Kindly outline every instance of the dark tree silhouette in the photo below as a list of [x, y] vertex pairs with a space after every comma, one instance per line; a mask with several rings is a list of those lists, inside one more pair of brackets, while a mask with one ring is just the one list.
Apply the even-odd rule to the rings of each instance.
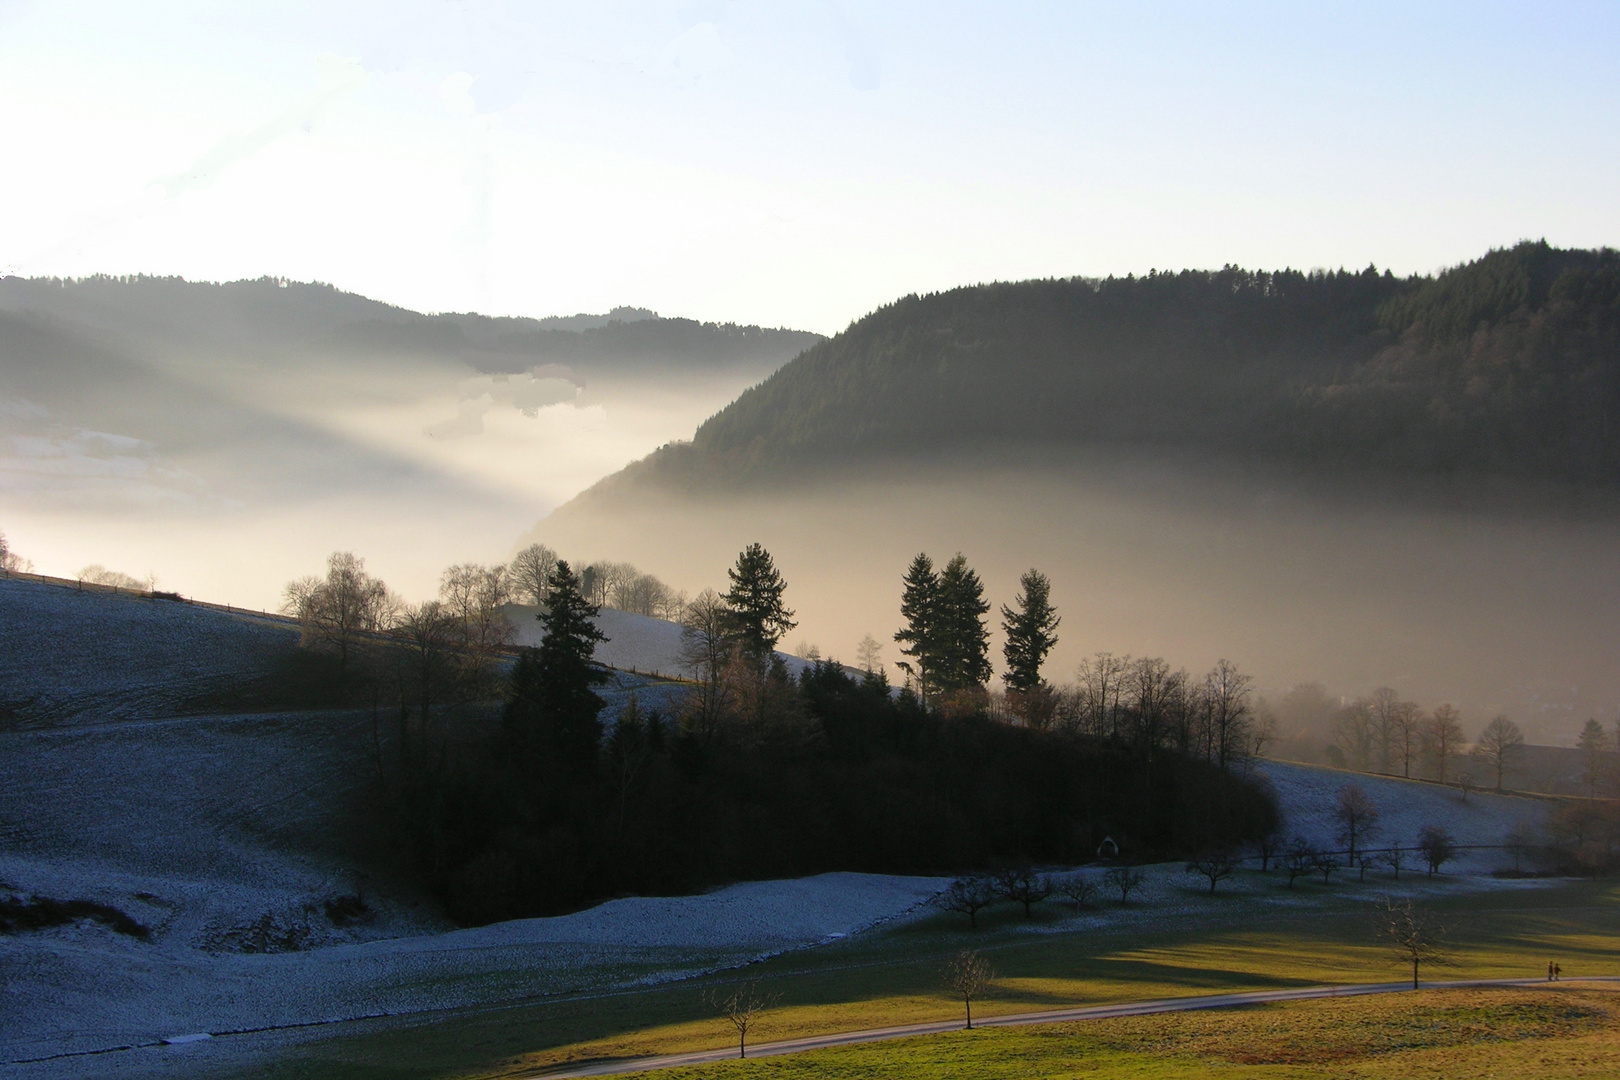
[[971, 927], [977, 928], [977, 914], [994, 903], [998, 897], [994, 883], [982, 877], [965, 877], [954, 880], [950, 886], [936, 898], [936, 903], [945, 910], [963, 913], [969, 916]]
[[1042, 686], [1041, 668], [1046, 656], [1057, 641], [1055, 632], [1061, 620], [1050, 603], [1050, 583], [1045, 575], [1031, 568], [1020, 579], [1021, 590], [1015, 599], [1017, 611], [1003, 604], [1001, 611], [1006, 638], [1004, 648], [1007, 670], [1002, 677], [1010, 689], [1027, 694]]
[[1422, 828], [1419, 837], [1419, 847], [1427, 863], [1429, 876], [1433, 876], [1455, 853], [1455, 842], [1450, 832], [1441, 827], [1432, 825]]
[[906, 625], [893, 636], [902, 646], [901, 653], [912, 658], [915, 666], [918, 693], [925, 707], [934, 684], [934, 676], [939, 654], [940, 581], [931, 559], [924, 553], [919, 553], [912, 561], [903, 579], [901, 613]]
[[1001, 897], [1022, 905], [1026, 919], [1031, 918], [1034, 904], [1044, 901], [1053, 893], [1054, 887], [1050, 878], [1038, 875], [1029, 865], [1020, 865], [1006, 868], [996, 875], [995, 885]]
[[530, 753], [548, 751], [565, 770], [583, 779], [594, 771], [602, 735], [600, 713], [605, 703], [591, 688], [607, 681], [609, 674], [592, 660], [595, 644], [608, 640], [592, 622], [600, 610], [583, 597], [579, 582], [566, 561], [558, 561], [551, 574], [544, 610], [538, 617], [546, 632], [540, 647], [524, 650], [514, 668], [505, 714], [506, 725]]
[[937, 635], [939, 650], [936, 678], [938, 689], [946, 693], [983, 687], [993, 673], [989, 653], [989, 632], [983, 619], [991, 607], [983, 597], [983, 586], [978, 576], [967, 564], [964, 556], [959, 553], [950, 560], [939, 574]]
[[740, 553], [736, 565], [727, 572], [732, 586], [723, 596], [734, 621], [739, 645], [746, 654], [756, 659], [768, 658], [782, 636], [797, 626], [793, 618], [794, 612], [783, 604], [785, 583], [768, 551], [761, 544], [753, 543]]

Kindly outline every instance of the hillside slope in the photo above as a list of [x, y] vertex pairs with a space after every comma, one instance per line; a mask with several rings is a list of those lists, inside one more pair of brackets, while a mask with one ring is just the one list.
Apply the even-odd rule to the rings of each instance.
[[1433, 278], [1396, 278], [1388, 273], [1193, 271], [1101, 280], [1073, 279], [984, 285], [901, 299], [816, 346], [702, 424], [690, 445], [665, 449], [628, 470], [618, 484], [677, 487], [754, 475], [778, 477], [831, 461], [866, 462], [981, 444], [1178, 446], [1312, 464], [1372, 466], [1415, 472], [1479, 472], [1610, 485], [1620, 479], [1620, 253], [1559, 249], [1542, 242], [1497, 251]]

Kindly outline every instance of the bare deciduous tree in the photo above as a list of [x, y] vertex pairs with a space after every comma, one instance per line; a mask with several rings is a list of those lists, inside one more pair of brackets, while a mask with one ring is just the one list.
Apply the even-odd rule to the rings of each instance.
[[1388, 773], [1391, 769], [1397, 738], [1397, 724], [1401, 703], [1398, 693], [1390, 687], [1378, 687], [1368, 699], [1368, 705], [1375, 741], [1375, 755], [1374, 762], [1377, 771]]
[[306, 577], [286, 586], [284, 610], [298, 617], [304, 644], [330, 648], [338, 654], [340, 671], [345, 670], [356, 645], [366, 635], [383, 630], [391, 621], [398, 604], [380, 580], [373, 578], [365, 571], [364, 560], [348, 552], [337, 552], [329, 556], [326, 578]]
[[727, 676], [735, 650], [730, 613], [726, 603], [711, 589], [706, 589], [688, 604], [682, 619], [681, 661], [699, 683], [699, 692], [694, 696], [691, 716], [694, 728], [705, 739], [712, 739], [730, 702]]
[[1055, 889], [1050, 877], [1038, 875], [1029, 865], [1019, 865], [1003, 869], [995, 876], [994, 883], [1000, 896], [1023, 906], [1026, 919], [1032, 918], [1033, 905], [1046, 900]]
[[1343, 756], [1345, 764], [1354, 769], [1365, 771], [1371, 769], [1376, 755], [1377, 736], [1371, 706], [1367, 699], [1358, 699], [1342, 709], [1334, 718], [1332, 725], [1332, 743]]
[[1445, 784], [1450, 761], [1463, 737], [1460, 714], [1456, 708], [1448, 703], [1436, 707], [1424, 726], [1424, 750], [1431, 766], [1432, 773], [1441, 784]]
[[1421, 746], [1421, 737], [1424, 725], [1424, 717], [1421, 709], [1415, 702], [1403, 701], [1396, 705], [1392, 718], [1395, 745], [1394, 750], [1401, 760], [1402, 776], [1410, 779], [1413, 760], [1417, 757]]
[[1227, 660], [1221, 659], [1205, 678], [1205, 692], [1209, 703], [1211, 758], [1224, 770], [1243, 756], [1248, 746], [1251, 712], [1248, 701], [1252, 684], [1251, 677], [1242, 674]]
[[1127, 905], [1130, 893], [1140, 887], [1145, 880], [1145, 874], [1136, 868], [1127, 866], [1111, 868], [1105, 875], [1105, 879], [1111, 887], [1119, 891], [1121, 898], [1121, 905]]
[[944, 983], [964, 1001], [966, 1012], [966, 1029], [972, 1029], [971, 1008], [972, 1001], [982, 996], [994, 978], [993, 968], [976, 951], [962, 950], [947, 964], [944, 974]]
[[1440, 947], [1446, 931], [1427, 910], [1415, 906], [1410, 899], [1396, 901], [1386, 896], [1380, 900], [1378, 911], [1378, 927], [1382, 936], [1393, 943], [1402, 963], [1411, 964], [1414, 991], [1419, 987], [1420, 964], [1442, 964], [1447, 961]]
[[1124, 686], [1131, 661], [1129, 657], [1115, 657], [1112, 653], [1100, 652], [1093, 658], [1082, 662], [1077, 671], [1076, 688], [1076, 719], [1082, 732], [1090, 735], [1117, 739], [1121, 736], [1124, 714], [1122, 698]]
[[1613, 743], [1606, 729], [1596, 719], [1589, 719], [1584, 726], [1577, 743], [1582, 762], [1582, 783], [1587, 787], [1588, 797], [1595, 797], [1597, 787], [1612, 771]]
[[1423, 828], [1419, 835], [1419, 849], [1423, 854], [1428, 866], [1428, 874], [1432, 876], [1455, 855], [1455, 842], [1450, 832], [1442, 827], [1431, 825]]
[[1314, 868], [1323, 873], [1325, 885], [1330, 884], [1331, 874], [1343, 865], [1334, 852], [1317, 851], [1313, 860]]
[[1201, 852], [1187, 863], [1186, 870], [1190, 873], [1195, 873], [1209, 880], [1209, 894], [1214, 896], [1219, 881], [1231, 875], [1237, 867], [1237, 861], [1229, 850], [1215, 849]]
[[33, 564], [28, 560], [24, 559], [11, 548], [4, 534], [0, 532], [0, 571], [8, 574], [15, 573], [27, 573], [32, 571]]
[[444, 615], [450, 620], [458, 639], [458, 644], [476, 666], [487, 663], [499, 649], [511, 641], [513, 628], [500, 608], [511, 600], [511, 580], [504, 566], [486, 566], [479, 564], [459, 564], [446, 569], [440, 577], [440, 598]]
[[98, 564], [91, 564], [80, 570], [77, 576], [79, 581], [133, 591], [151, 591], [155, 586], [155, 578], [150, 576], [143, 580], [123, 572], [108, 569]]
[[746, 1058], [746, 1041], [749, 1030], [756, 1026], [758, 1019], [763, 1012], [776, 1004], [776, 996], [761, 993], [758, 980], [752, 980], [738, 987], [713, 991], [707, 996], [710, 1004], [736, 1031], [739, 1041], [739, 1058]]
[[544, 599], [549, 588], [548, 581], [558, 561], [558, 555], [554, 550], [543, 544], [535, 543], [519, 551], [509, 563], [513, 592], [524, 601], [538, 607], [544, 607]]
[[1078, 909], [1092, 906], [1095, 902], [1098, 891], [1097, 884], [1083, 876], [1076, 875], [1056, 882], [1056, 891]]
[[1280, 858], [1284, 849], [1284, 833], [1279, 829], [1270, 832], [1261, 837], [1255, 844], [1256, 852], [1262, 860], [1261, 869], [1262, 873], [1269, 872], [1271, 862]]
[[1462, 802], [1466, 804], [1469, 796], [1476, 789], [1476, 782], [1472, 772], [1464, 770], [1459, 776], [1457, 780]]
[[856, 649], [856, 657], [858, 666], [864, 671], [870, 673], [875, 673], [883, 669], [882, 646], [872, 634], [868, 633], [863, 636]]
[[970, 927], [977, 928], [977, 914], [994, 903], [998, 896], [994, 883], [983, 877], [973, 876], [955, 879], [949, 887], [935, 898], [935, 903], [945, 910], [967, 914], [970, 920]]
[[1375, 803], [1360, 785], [1352, 783], [1344, 785], [1340, 790], [1335, 803], [1334, 815], [1339, 827], [1339, 840], [1347, 845], [1349, 859], [1354, 862], [1357, 856], [1359, 842], [1364, 841], [1374, 833], [1380, 815]]
[[1319, 853], [1304, 838], [1295, 836], [1291, 841], [1282, 861], [1283, 866], [1288, 875], [1288, 887], [1292, 889], [1297, 878], [1315, 871]]
[[1475, 748], [1475, 753], [1494, 777], [1496, 791], [1502, 791], [1505, 775], [1515, 764], [1522, 752], [1525, 742], [1524, 736], [1516, 723], [1504, 715], [1498, 715], [1486, 725]]
[[1526, 822], [1521, 821], [1515, 824], [1504, 837], [1505, 844], [1514, 858], [1514, 873], [1522, 873], [1522, 862], [1526, 853], [1536, 845], [1538, 839], [1535, 829]]
[[1392, 872], [1395, 879], [1399, 880], [1400, 872], [1405, 865], [1408, 853], [1401, 845], [1397, 844], [1382, 853], [1382, 861]]

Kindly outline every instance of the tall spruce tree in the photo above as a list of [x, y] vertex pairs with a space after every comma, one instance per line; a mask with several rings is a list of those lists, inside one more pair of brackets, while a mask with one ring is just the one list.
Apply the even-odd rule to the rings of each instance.
[[727, 570], [732, 587], [722, 596], [731, 614], [740, 648], [747, 655], [757, 660], [770, 657], [782, 636], [796, 627], [792, 611], [782, 603], [786, 585], [768, 551], [759, 543], [752, 543], [739, 555], [736, 566]]
[[938, 630], [939, 614], [939, 578], [927, 553], [919, 553], [912, 561], [903, 578], [901, 614], [907, 625], [894, 635], [895, 641], [902, 644], [901, 653], [912, 658], [917, 684], [916, 691], [925, 706], [930, 692], [939, 650]]
[[1047, 577], [1036, 569], [1031, 569], [1020, 578], [1021, 589], [1015, 600], [1018, 611], [1003, 605], [1001, 611], [1006, 638], [1004, 653], [1008, 667], [1003, 677], [1009, 688], [1022, 693], [1029, 693], [1042, 685], [1041, 668], [1045, 658], [1057, 640], [1055, 632], [1060, 620], [1050, 602], [1050, 583]]
[[547, 755], [565, 772], [580, 778], [594, 771], [603, 730], [599, 714], [606, 703], [591, 688], [608, 681], [608, 673], [593, 661], [594, 646], [609, 639], [592, 623], [600, 609], [584, 599], [579, 580], [566, 561], [558, 561], [548, 578], [543, 610], [538, 617], [546, 632], [540, 647], [524, 650], [515, 666], [505, 712], [505, 724], [525, 751]]
[[983, 597], [983, 585], [976, 573], [968, 567], [964, 556], [959, 553], [950, 560], [939, 574], [937, 633], [939, 645], [935, 676], [936, 689], [945, 693], [981, 687], [991, 678], [992, 666], [989, 657], [989, 632], [983, 620], [991, 606]]

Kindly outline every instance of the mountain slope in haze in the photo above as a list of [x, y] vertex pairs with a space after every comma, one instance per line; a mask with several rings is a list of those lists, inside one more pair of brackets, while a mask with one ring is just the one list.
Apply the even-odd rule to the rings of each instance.
[[788, 477], [806, 468], [990, 444], [1173, 446], [1310, 464], [1365, 465], [1400, 471], [1482, 473], [1608, 485], [1620, 479], [1620, 253], [1561, 249], [1527, 241], [1432, 277], [1397, 278], [1386, 272], [1252, 272], [1233, 267], [1101, 280], [1075, 279], [984, 285], [898, 300], [807, 351], [701, 425], [692, 442], [664, 449], [603, 486], [676, 486], [717, 479]]
[[159, 574], [167, 587], [257, 606], [273, 606], [284, 582], [317, 568], [334, 547], [364, 554], [397, 590], [431, 596], [443, 567], [459, 561], [503, 561], [511, 538], [538, 516], [607, 474], [671, 441], [820, 338], [809, 333], [661, 318], [642, 308], [544, 319], [417, 313], [325, 286], [268, 279], [209, 285], [172, 278], [93, 278], [78, 280], [0, 278], [0, 528], [44, 571], [68, 576], [90, 562]]
[[538, 364], [677, 369], [701, 371], [749, 365], [772, 369], [822, 338], [812, 333], [661, 317], [645, 309], [622, 307], [605, 314], [542, 318], [492, 317], [467, 313], [421, 314], [316, 283], [298, 283], [269, 278], [216, 284], [174, 278], [98, 276], [79, 280], [0, 278], [0, 314], [41, 317], [94, 333], [126, 346], [175, 350], [207, 349], [263, 357], [330, 352], [430, 356], [459, 361], [484, 372], [522, 372]]

